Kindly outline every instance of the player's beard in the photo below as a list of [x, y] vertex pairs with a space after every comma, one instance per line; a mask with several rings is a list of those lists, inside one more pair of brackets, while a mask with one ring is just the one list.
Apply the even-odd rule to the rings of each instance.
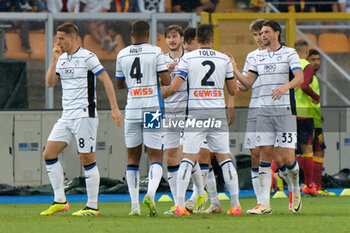
[[179, 51], [179, 50], [181, 46], [180, 42], [177, 47], [173, 48], [168, 47], [170, 48], [168, 49], [173, 52], [178, 51]]
[[264, 45], [265, 47], [271, 45], [271, 41], [268, 40], [267, 39], [265, 43], [264, 41]]

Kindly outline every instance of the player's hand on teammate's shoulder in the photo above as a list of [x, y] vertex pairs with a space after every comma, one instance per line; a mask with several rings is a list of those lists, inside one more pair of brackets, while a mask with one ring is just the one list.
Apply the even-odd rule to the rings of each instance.
[[60, 46], [56, 43], [55, 45], [54, 43], [53, 52], [53, 58], [54, 60], [58, 60], [58, 59], [62, 54], [62, 50]]
[[121, 126], [122, 122], [122, 118], [123, 118], [121, 113], [118, 107], [114, 108], [112, 110], [112, 122], [116, 124], [119, 128]]
[[178, 64], [178, 62], [176, 61], [174, 61], [168, 64], [168, 69], [169, 73], [173, 72], [173, 71]]

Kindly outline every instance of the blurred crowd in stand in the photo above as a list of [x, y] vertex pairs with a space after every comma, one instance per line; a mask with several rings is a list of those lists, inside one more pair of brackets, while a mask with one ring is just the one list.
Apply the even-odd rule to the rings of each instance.
[[[169, 12], [200, 12], [205, 11], [210, 12], [214, 12], [218, 0], [97, 0], [10, 0], [0, 0], [0, 12], [48, 12], [55, 13], [66, 12], [77, 13], [81, 12], [86, 13], [119, 12], [137, 12], [146, 13]], [[101, 44], [102, 49], [112, 53], [118, 43], [114, 39], [117, 34], [121, 35], [124, 45], [127, 46], [131, 43], [130, 35], [131, 29], [131, 24], [127, 21], [104, 21], [98, 20], [96, 21], [90, 21], [86, 24], [79, 22], [75, 22], [82, 29], [81, 36], [88, 34], [97, 42]], [[22, 50], [29, 53], [32, 52], [29, 42], [29, 31], [32, 30], [44, 29], [44, 24], [32, 21], [25, 20], [21, 21], [2, 21], [1, 24], [11, 25], [10, 30], [17, 30], [20, 34]], [[62, 22], [55, 22], [56, 27]], [[5, 52], [7, 50], [5, 44]]]
[[[169, 12], [177, 12], [181, 13], [188, 12], [214, 12], [219, 0], [0, 0], [0, 12], [49, 12], [53, 13], [68, 12], [77, 13], [82, 12], [91, 13], [114, 12], [137, 12], [146, 13]], [[131, 43], [130, 35], [131, 29], [131, 22], [127, 21], [109, 21], [93, 20], [86, 23], [74, 21], [81, 29], [81, 37], [89, 33], [94, 41], [101, 44], [101, 48], [109, 53], [113, 52], [117, 45], [115, 38], [118, 33], [122, 38], [124, 45], [127, 46]], [[284, 12], [294, 11], [297, 12], [350, 12], [350, 0], [274, 0], [240, 0], [236, 0], [236, 7], [245, 4], [256, 7], [260, 9], [267, 2], [271, 2], [279, 11]], [[20, 35], [22, 50], [28, 53], [32, 52], [29, 42], [29, 31], [32, 30], [44, 29], [44, 24], [33, 21], [24, 20], [22, 21], [2, 21], [1, 24], [11, 25], [11, 28], [6, 30], [17, 30]], [[161, 32], [165, 25], [160, 23], [157, 30]], [[55, 21], [55, 26], [58, 26], [61, 22]]]
[[249, 4], [254, 7], [261, 9], [266, 3], [270, 3], [274, 6], [281, 12], [350, 12], [350, 0], [265, 0], [267, 1], [261, 0], [250, 0], [247, 5], [245, 0], [238, 0], [239, 5], [248, 7]]

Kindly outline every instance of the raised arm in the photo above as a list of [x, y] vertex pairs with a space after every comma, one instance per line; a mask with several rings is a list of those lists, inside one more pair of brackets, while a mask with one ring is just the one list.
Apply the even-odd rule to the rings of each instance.
[[161, 94], [163, 99], [166, 99], [167, 97], [172, 95], [176, 93], [180, 87], [184, 80], [182, 77], [178, 76], [176, 76], [171, 83], [167, 88], [161, 87]]
[[171, 79], [170, 75], [168, 71], [163, 71], [165, 72], [158, 72], [158, 74], [162, 84], [165, 85], [170, 85], [171, 83]]
[[54, 87], [57, 83], [59, 80], [59, 75], [56, 74], [56, 65], [59, 57], [61, 56], [62, 52], [60, 46], [59, 47], [56, 43], [53, 48], [53, 56], [51, 62], [51, 63], [46, 74], [46, 86], [49, 87]]
[[228, 57], [229, 57], [233, 67], [234, 74], [237, 79], [237, 80], [245, 87], [241, 89], [243, 90], [243, 89], [247, 90], [250, 89], [253, 84], [258, 76], [257, 74], [250, 71], [248, 71], [247, 76], [245, 76], [241, 73], [237, 67], [237, 65], [232, 55], [228, 53]]
[[248, 88], [247, 88], [243, 85], [237, 80], [236, 82], [237, 86], [237, 90], [240, 91], [246, 92], [250, 89]]

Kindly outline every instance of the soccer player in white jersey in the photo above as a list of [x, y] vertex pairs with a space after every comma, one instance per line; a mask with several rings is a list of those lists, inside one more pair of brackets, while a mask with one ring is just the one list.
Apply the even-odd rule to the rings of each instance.
[[[251, 155], [251, 176], [253, 188], [257, 199], [257, 206], [261, 205], [260, 202], [260, 198], [261, 194], [260, 190], [259, 173], [259, 147], [256, 147], [256, 121], [257, 107], [260, 89], [259, 80], [255, 81], [251, 88], [252, 90], [248, 113], [247, 122], [246, 132], [244, 142], [244, 146], [246, 149], [250, 149]], [[260, 19], [253, 21], [250, 25], [250, 30], [257, 45], [258, 45], [258, 49], [255, 50], [248, 54], [242, 71], [242, 75], [247, 75], [249, 67], [252, 59], [254, 59], [255, 54], [264, 49], [265, 49], [261, 36], [261, 29], [263, 24], [265, 20]], [[241, 91], [249, 90], [238, 82], [238, 86]], [[235, 76], [239, 76], [238, 71], [233, 62], [234, 72]], [[249, 212], [252, 210], [248, 210], [248, 214]]]
[[[176, 203], [176, 184], [177, 172], [179, 168], [179, 163], [182, 151], [180, 149], [180, 142], [183, 129], [177, 127], [175, 128], [170, 128], [165, 130], [164, 141], [165, 159], [167, 166], [167, 170], [168, 182], [174, 199], [175, 205], [168, 211], [164, 212], [164, 214], [174, 214]], [[166, 28], [164, 34], [166, 43], [170, 52], [165, 55], [165, 60], [168, 68], [172, 70], [171, 77], [173, 79], [177, 72], [177, 64], [182, 58], [185, 52], [183, 46], [183, 40], [184, 40], [182, 28], [178, 25], [171, 25]], [[164, 100], [165, 110], [165, 118], [172, 120], [183, 120], [185, 119], [187, 103], [187, 84], [185, 81], [176, 93], [172, 96]]]
[[[196, 177], [198, 177], [198, 173], [201, 173], [201, 177], [203, 178], [203, 186], [205, 187], [209, 197], [211, 204], [209, 208], [205, 210], [201, 210], [200, 213], [203, 214], [218, 213], [222, 212], [222, 208], [219, 201], [217, 192], [215, 175], [213, 169], [211, 165], [211, 154], [206, 140], [201, 143], [201, 147], [198, 156], [198, 161], [195, 165], [192, 172], [192, 177], [194, 185], [193, 188], [193, 192], [190, 198], [186, 202], [186, 208], [189, 212], [196, 211], [196, 202], [197, 204], [197, 209], [201, 202], [200, 198], [197, 199], [198, 194], [198, 190], [197, 186], [201, 184], [197, 182]], [[196, 28], [188, 26], [184, 31], [184, 47], [185, 51], [190, 52], [199, 49], [199, 43], [195, 40], [196, 36]], [[234, 121], [234, 96], [229, 96], [228, 101], [228, 110], [227, 112], [229, 120], [228, 125], [231, 125]]]
[[[231, 196], [231, 208], [227, 213], [231, 215], [241, 215], [241, 209], [238, 198], [238, 179], [236, 171], [229, 156], [229, 138], [225, 107], [224, 94], [224, 86], [226, 82], [228, 91], [231, 95], [235, 95], [236, 87], [231, 62], [227, 56], [211, 49], [213, 42], [213, 29], [212, 25], [204, 24], [197, 27], [197, 40], [200, 45], [200, 49], [185, 54], [179, 64], [178, 73], [168, 88], [162, 90], [162, 95], [164, 99], [174, 94], [185, 80], [188, 80], [189, 95], [188, 104], [189, 112], [188, 110], [189, 117], [186, 123], [183, 148], [183, 158], [178, 172], [177, 181], [177, 203], [175, 215], [190, 215], [185, 206], [185, 194], [196, 158], [199, 151], [201, 142], [206, 138], [210, 149], [215, 153], [222, 168], [226, 184]], [[198, 190], [200, 196], [205, 190]]]
[[[245, 136], [244, 145], [245, 149], [250, 149], [251, 155], [251, 176], [253, 188], [257, 199], [257, 205], [255, 208], [247, 210], [247, 213], [252, 214], [261, 214], [259, 208], [261, 204], [261, 197], [259, 173], [259, 151], [260, 153], [259, 147], [256, 146], [256, 130], [257, 112], [259, 107], [258, 102], [261, 85], [260, 84], [260, 79], [257, 79], [253, 84], [251, 88], [252, 90], [248, 113], [246, 132]], [[261, 35], [261, 31], [263, 24], [266, 21], [263, 19], [257, 19], [250, 24], [250, 30], [257, 45], [258, 45], [258, 49], [255, 50], [248, 54], [245, 63], [242, 73], [240, 73], [236, 66], [236, 63], [229, 53], [233, 65], [234, 71], [235, 76], [244, 78], [247, 74], [251, 63], [257, 53], [265, 49]], [[289, 177], [278, 149], [274, 148], [273, 153], [273, 159], [277, 165], [280, 171], [281, 176], [285, 179], [289, 187], [290, 184]], [[250, 90], [238, 82], [238, 86], [241, 91], [245, 91]], [[268, 214], [267, 211], [263, 213]]]
[[130, 215], [140, 215], [139, 196], [139, 164], [142, 152], [142, 142], [147, 147], [147, 151], [151, 165], [149, 171], [149, 175], [148, 190], [143, 202], [149, 211], [149, 216], [156, 216], [157, 212], [154, 200], [155, 194], [162, 176], [163, 171], [162, 164], [163, 160], [162, 143], [162, 138], [163, 134], [161, 129], [147, 129], [146, 124], [144, 126], [144, 116], [151, 116], [150, 123], [153, 127], [158, 121], [160, 127], [160, 122], [162, 107], [162, 101], [159, 87], [160, 87], [158, 75], [163, 85], [170, 85], [171, 79], [165, 61], [164, 55], [159, 47], [148, 44], [150, 32], [149, 23], [139, 20], [132, 25], [132, 31], [131, 36], [134, 43], [120, 51], [117, 57], [116, 66], [116, 76], [118, 88], [128, 87], [127, 105], [125, 111], [125, 141], [128, 152], [128, 164], [126, 170], [126, 178], [132, 205]]
[[[294, 88], [298, 87], [303, 81], [303, 73], [301, 69], [299, 57], [294, 49], [283, 46], [280, 43], [281, 26], [273, 20], [268, 20], [264, 22], [261, 32], [263, 42], [266, 49], [256, 54], [253, 59], [246, 77], [244, 78], [237, 76], [237, 79], [246, 87], [251, 87], [258, 77], [261, 86], [259, 96], [259, 107], [257, 115], [256, 142], [260, 149], [260, 156], [259, 173], [261, 185], [261, 204], [255, 213], [271, 213], [270, 204], [270, 195], [271, 173], [270, 169], [274, 144], [278, 147], [281, 153], [282, 158], [287, 168], [287, 173], [291, 183], [292, 195], [292, 201], [291, 210], [295, 213], [301, 211], [301, 199], [299, 185], [299, 168], [295, 158], [296, 132], [295, 102], [294, 97]], [[294, 78], [289, 75], [293, 72]]]
[[96, 55], [80, 47], [78, 40], [78, 29], [74, 24], [69, 23], [58, 26], [57, 30], [57, 42], [54, 46], [53, 51], [53, 57], [46, 76], [46, 87], [54, 87], [61, 79], [62, 91], [62, 101], [63, 111], [62, 116], [54, 126], [48, 139], [43, 155], [46, 165], [47, 172], [54, 191], [54, 204], [48, 209], [39, 215], [50, 215], [70, 209], [64, 191], [64, 177], [62, 167], [58, 159], [58, 155], [70, 142], [73, 136], [75, 137], [81, 161], [84, 167], [85, 174], [85, 178], [88, 200], [85, 208], [72, 214], [74, 216], [78, 216], [99, 215], [98, 204], [98, 196], [100, 176], [94, 157], [98, 121], [96, 107], [95, 78], [96, 77], [103, 82], [110, 104], [112, 111], [112, 120], [117, 126], [121, 126], [122, 116], [119, 110], [112, 82], [107, 73], [100, 63]]
[[[183, 135], [183, 128], [176, 127], [165, 130], [164, 146], [165, 152], [165, 158], [168, 170], [168, 180], [171, 191], [174, 198], [175, 204], [169, 211], [164, 212], [164, 214], [174, 214], [176, 203], [176, 184], [177, 172], [179, 168], [179, 163], [182, 152], [182, 146], [181, 135]], [[164, 31], [165, 41], [169, 49], [169, 53], [165, 55], [166, 61], [168, 68], [174, 70], [171, 74], [172, 80], [177, 73], [177, 65], [186, 51], [184, 51], [183, 44], [184, 39], [183, 32], [180, 26], [176, 25], [171, 25]], [[165, 108], [165, 117], [169, 120], [185, 120], [187, 104], [187, 82], [183, 82], [179, 90], [172, 96], [164, 100]], [[199, 187], [199, 189], [203, 189], [203, 182], [204, 177], [202, 178], [204, 166], [200, 166], [197, 162], [192, 171], [192, 178], [195, 185], [194, 187]], [[193, 210], [196, 206], [196, 200], [197, 196], [195, 191], [194, 193]], [[206, 150], [209, 152], [208, 147], [203, 148], [206, 144], [202, 143], [201, 147], [201, 151]], [[195, 45], [189, 48], [191, 49], [195, 49], [197, 43], [191, 43]], [[208, 174], [208, 165], [207, 163], [206, 170]], [[194, 30], [194, 35], [193, 40], [195, 37], [195, 27]]]

